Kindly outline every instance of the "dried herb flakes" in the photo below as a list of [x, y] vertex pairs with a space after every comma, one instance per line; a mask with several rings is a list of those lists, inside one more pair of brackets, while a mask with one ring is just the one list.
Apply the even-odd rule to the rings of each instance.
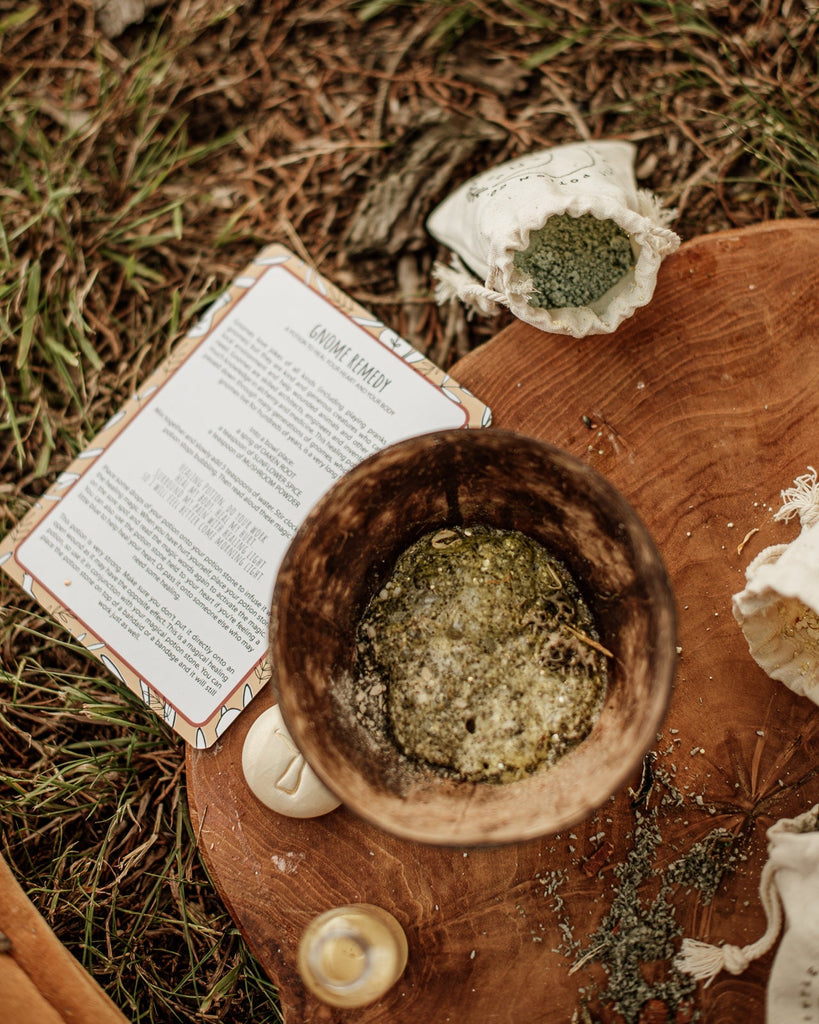
[[737, 859], [734, 849], [735, 836], [721, 828], [714, 829], [682, 856], [661, 870], [655, 866], [657, 852], [663, 843], [656, 809], [646, 813], [636, 812], [632, 848], [624, 861], [614, 868], [617, 886], [610, 910], [575, 961], [575, 969], [592, 961], [600, 963], [606, 975], [606, 984], [597, 997], [601, 1005], [613, 1008], [627, 1024], [641, 1024], [646, 1006], [663, 1004], [668, 1010], [668, 1020], [674, 1020], [678, 1011], [685, 1015], [691, 1011], [690, 995], [696, 990], [696, 980], [676, 969], [673, 962], [682, 933], [673, 899], [680, 887], [697, 892], [703, 903], [710, 903], [726, 874], [732, 870]]

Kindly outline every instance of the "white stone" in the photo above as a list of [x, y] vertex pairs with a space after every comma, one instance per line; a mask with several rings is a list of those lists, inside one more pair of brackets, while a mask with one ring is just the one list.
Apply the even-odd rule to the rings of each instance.
[[278, 704], [261, 713], [251, 727], [244, 742], [242, 754], [242, 767], [246, 782], [256, 798], [269, 808], [283, 815], [299, 818], [313, 818], [332, 812], [341, 802], [320, 780], [307, 763], [291, 737], [284, 722]]

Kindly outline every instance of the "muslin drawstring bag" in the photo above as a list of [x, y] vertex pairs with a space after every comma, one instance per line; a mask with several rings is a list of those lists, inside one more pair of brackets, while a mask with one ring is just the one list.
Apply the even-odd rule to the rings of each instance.
[[808, 466], [808, 472], [796, 479], [794, 486], [782, 491], [783, 505], [774, 516], [775, 520], [786, 521], [798, 515], [802, 531], [792, 543], [773, 545], [763, 550], [746, 568], [746, 588], [733, 597], [732, 607], [734, 615], [748, 643], [751, 656], [770, 677], [782, 682], [796, 693], [819, 703], [819, 487], [816, 470]]
[[769, 922], [764, 935], [752, 944], [742, 947], [728, 945], [716, 946], [685, 938], [674, 966], [708, 985], [722, 969], [734, 974], [741, 974], [751, 961], [760, 957], [773, 948], [782, 927], [784, 914], [784, 933], [774, 960], [767, 987], [767, 1024], [819, 1024], [819, 805], [793, 819], [782, 819], [767, 830], [768, 858], [760, 879], [760, 897]]
[[434, 265], [435, 299], [442, 304], [457, 296], [471, 310], [490, 315], [507, 306], [516, 317], [542, 330], [579, 337], [597, 333], [611, 333], [638, 308], [651, 301], [662, 259], [678, 248], [681, 239], [667, 226], [674, 214], [664, 209], [653, 193], [636, 187], [633, 144], [605, 139], [559, 146], [506, 162], [465, 182], [433, 211], [426, 223], [430, 234], [453, 251], [452, 266]]

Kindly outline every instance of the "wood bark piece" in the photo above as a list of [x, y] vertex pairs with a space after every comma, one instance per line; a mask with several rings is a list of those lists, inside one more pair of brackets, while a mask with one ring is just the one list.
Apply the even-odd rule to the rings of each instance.
[[[654, 810], [662, 837], [655, 860], [662, 869], [718, 826], [736, 835], [742, 856], [709, 903], [681, 885], [674, 892], [676, 918], [683, 935], [741, 946], [761, 936], [766, 923], [756, 890], [766, 855], [765, 830], [776, 820], [801, 813], [819, 800], [819, 719], [815, 705], [770, 679], [755, 665], [731, 613], [731, 596], [743, 586], [745, 566], [764, 546], [793, 539], [799, 526], [772, 522], [781, 491], [819, 457], [819, 222], [789, 221], [693, 239], [663, 264], [654, 300], [613, 334], [577, 339], [545, 334], [518, 321], [453, 367], [452, 375], [493, 407], [496, 425], [541, 437], [588, 461], [618, 487], [646, 523], [665, 560], [675, 590], [681, 650], [672, 704], [656, 745], [655, 775], [672, 778], [683, 804], [659, 804], [660, 787], [641, 786], [639, 776], [589, 821], [560, 836], [492, 849], [437, 849], [397, 840], [341, 810], [310, 822], [277, 817], [252, 799], [240, 772], [241, 746], [250, 723], [271, 701], [265, 690], [210, 751], [188, 751], [188, 794], [202, 852], [228, 909], [279, 989], [286, 1024], [412, 1024], [420, 1020], [466, 1024], [567, 1024], [596, 984], [601, 1018], [620, 1019], [606, 1003], [607, 974], [593, 959], [569, 972], [611, 906], [618, 869], [633, 848], [636, 814]], [[370, 901], [392, 912], [407, 932], [410, 959], [402, 979], [379, 1003], [354, 1013], [332, 1010], [307, 996], [295, 970], [297, 942], [309, 919], [332, 905]], [[770, 953], [736, 977], [725, 973], [693, 996], [705, 1024], [763, 1020]], [[663, 972], [667, 964], [645, 964], [647, 978]]]
[[[436, 110], [398, 141], [374, 184], [367, 189], [354, 215], [345, 243], [346, 250], [353, 256], [376, 253], [394, 255], [426, 237], [423, 225], [428, 214], [444, 193], [460, 166], [464, 166], [478, 146], [503, 137], [501, 130], [485, 122], [458, 116], [443, 115]], [[463, 174], [458, 183], [469, 175]]]
[[[67, 1024], [125, 1024], [126, 1018], [60, 941], [23, 891], [5, 860], [0, 856], [0, 929], [10, 942], [10, 950], [0, 955], [0, 1019], [9, 1024], [51, 1024], [58, 1021]], [[18, 1013], [13, 1009], [18, 1006], [25, 1008], [25, 1013]]]

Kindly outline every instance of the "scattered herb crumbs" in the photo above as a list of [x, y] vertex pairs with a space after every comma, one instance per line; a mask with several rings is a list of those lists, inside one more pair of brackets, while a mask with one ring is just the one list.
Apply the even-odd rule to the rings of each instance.
[[[616, 890], [610, 910], [577, 958], [573, 971], [594, 960], [601, 965], [607, 977], [605, 988], [596, 994], [601, 1005], [613, 1007], [627, 1024], [640, 1024], [646, 1006], [662, 1003], [668, 1009], [668, 1020], [674, 1020], [678, 1010], [685, 1014], [691, 1010], [690, 996], [696, 990], [696, 980], [676, 970], [673, 963], [682, 929], [678, 924], [672, 897], [679, 886], [698, 892], [704, 904], [710, 903], [725, 875], [732, 870], [736, 861], [733, 835], [723, 829], [715, 829], [662, 871], [655, 867], [655, 855], [663, 840], [658, 826], [656, 808], [646, 813], [636, 810], [632, 847], [624, 862], [614, 867]], [[660, 883], [655, 895], [649, 899], [645, 894], [649, 882]]]
[[666, 871], [665, 880], [668, 884], [685, 886], [698, 890], [703, 904], [710, 904], [725, 873], [733, 868], [736, 858], [733, 850], [734, 844], [734, 835], [723, 828], [716, 828], [701, 841], [697, 843], [681, 858], [671, 864]]
[[534, 288], [528, 301], [531, 306], [542, 308], [580, 307], [592, 303], [618, 282], [635, 263], [628, 234], [613, 221], [599, 219], [588, 213], [579, 217], [563, 214], [550, 217], [542, 229], [531, 233], [528, 247], [514, 255], [514, 266], [531, 280]]

